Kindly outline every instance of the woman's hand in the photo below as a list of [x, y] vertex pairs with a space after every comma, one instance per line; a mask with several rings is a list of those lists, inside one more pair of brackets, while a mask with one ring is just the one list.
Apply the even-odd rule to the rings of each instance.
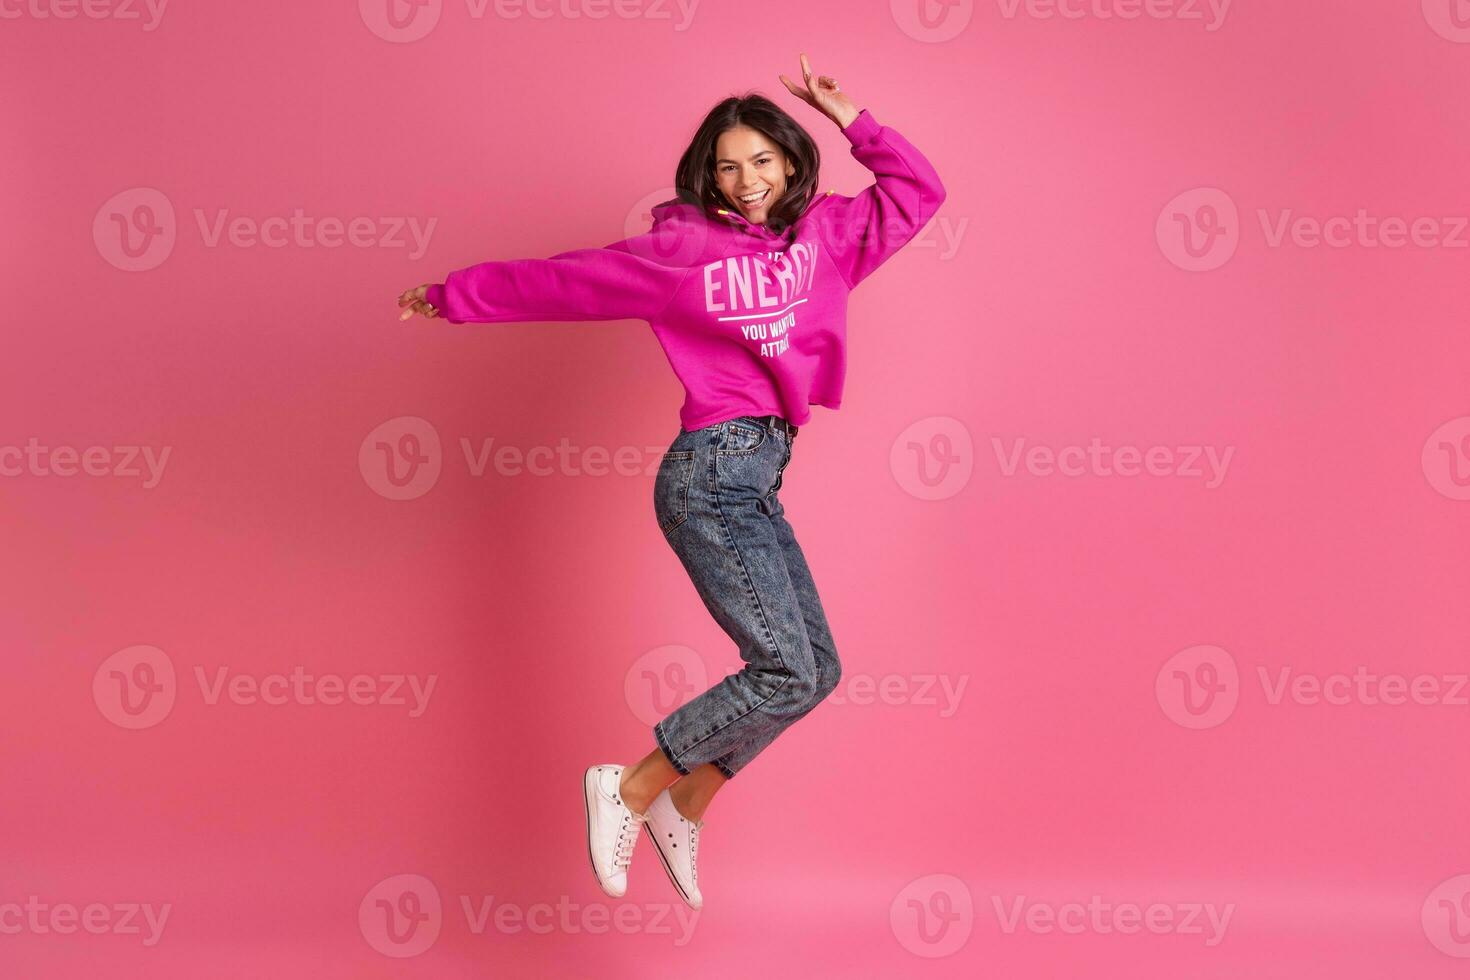
[[408, 290], [401, 294], [398, 299], [398, 304], [401, 308], [405, 307], [399, 317], [400, 321], [408, 319], [415, 313], [419, 313], [427, 318], [435, 318], [439, 317], [439, 312], [425, 300], [426, 291], [430, 284], [424, 284]]
[[818, 77], [814, 82], [807, 57], [803, 52], [800, 56], [804, 86], [798, 86], [783, 74], [778, 77], [791, 92], [820, 111], [841, 128], [845, 129], [861, 112], [848, 96], [842, 92], [835, 79], [825, 75]]

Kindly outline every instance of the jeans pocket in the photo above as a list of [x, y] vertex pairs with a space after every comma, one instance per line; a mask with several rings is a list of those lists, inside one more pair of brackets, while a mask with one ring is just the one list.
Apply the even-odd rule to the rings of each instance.
[[670, 451], [663, 455], [654, 485], [654, 505], [656, 518], [663, 533], [669, 534], [687, 520], [690, 489], [695, 463], [695, 453], [691, 451]]
[[769, 433], [767, 428], [759, 422], [742, 418], [735, 418], [722, 423], [715, 454], [723, 456], [753, 454], [765, 443]]

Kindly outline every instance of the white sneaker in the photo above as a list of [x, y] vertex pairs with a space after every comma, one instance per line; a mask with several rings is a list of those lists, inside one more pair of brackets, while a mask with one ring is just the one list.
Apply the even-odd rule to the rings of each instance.
[[702, 896], [697, 883], [697, 856], [699, 832], [705, 821], [691, 822], [680, 814], [672, 801], [669, 790], [665, 788], [650, 805], [644, 817], [643, 825], [653, 842], [666, 872], [687, 905], [696, 910], [702, 908]]
[[620, 796], [620, 781], [623, 765], [605, 764], [588, 768], [584, 776], [584, 796], [586, 807], [589, 857], [601, 888], [610, 896], [621, 897], [626, 893], [627, 871], [644, 817], [636, 813], [623, 803]]

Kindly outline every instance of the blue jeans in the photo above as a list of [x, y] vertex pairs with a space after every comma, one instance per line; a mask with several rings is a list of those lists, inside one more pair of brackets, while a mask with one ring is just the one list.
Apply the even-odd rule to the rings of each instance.
[[664, 455], [654, 485], [654, 508], [661, 530], [688, 573], [697, 592], [718, 624], [734, 641], [745, 665], [653, 726], [655, 741], [676, 770], [685, 775], [700, 764], [713, 763], [729, 778], [832, 691], [840, 678], [840, 664], [813, 579], [777, 493], [795, 441], [782, 426], [761, 417], [743, 416], [691, 431], [682, 428]]

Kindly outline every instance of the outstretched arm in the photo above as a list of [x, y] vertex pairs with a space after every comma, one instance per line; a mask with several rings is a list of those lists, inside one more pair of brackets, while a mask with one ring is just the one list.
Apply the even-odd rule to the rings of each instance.
[[649, 319], [668, 303], [677, 284], [680, 271], [654, 261], [651, 235], [647, 233], [602, 247], [571, 250], [548, 257], [485, 262], [450, 272], [443, 283], [427, 284], [400, 295], [399, 306], [411, 306], [402, 316], [417, 312], [446, 319], [452, 323]]

